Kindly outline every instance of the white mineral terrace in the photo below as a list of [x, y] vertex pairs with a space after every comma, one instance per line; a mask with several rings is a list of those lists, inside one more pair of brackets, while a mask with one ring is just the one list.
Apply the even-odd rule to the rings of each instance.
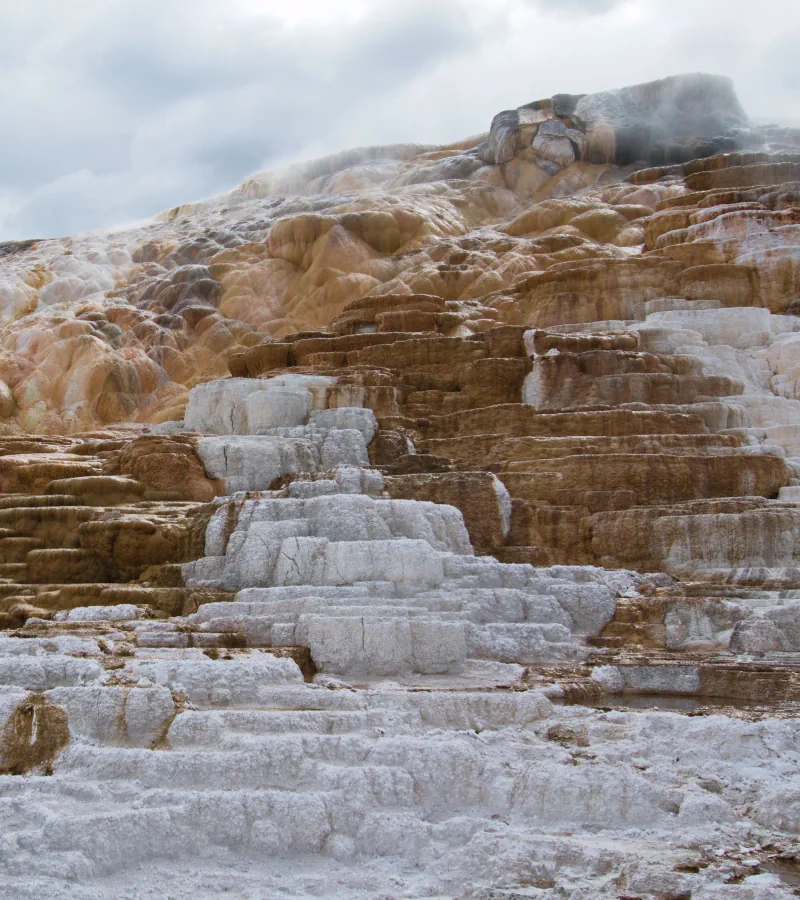
[[250, 179], [234, 192], [114, 233], [0, 244], [0, 900], [791, 900], [800, 892], [800, 132], [749, 125], [727, 80], [697, 74], [601, 94], [563, 95], [497, 114], [487, 134], [446, 147], [370, 147]]
[[[671, 712], [615, 711], [560, 705], [561, 687], [522, 684], [522, 661], [539, 664], [577, 663], [612, 616], [619, 596], [635, 596], [646, 575], [584, 567], [535, 568], [475, 556], [459, 510], [431, 503], [388, 499], [366, 452], [377, 425], [370, 409], [326, 406], [336, 393], [335, 378], [293, 377], [218, 381], [194, 389], [185, 422], [153, 429], [205, 433], [197, 447], [209, 476], [223, 480], [230, 497], [218, 499], [207, 529], [204, 557], [183, 567], [186, 585], [237, 591], [234, 603], [208, 603], [186, 618], [153, 621], [134, 605], [78, 608], [58, 615], [64, 623], [85, 626], [81, 636], [0, 639], [0, 728], [35, 695], [29, 714], [45, 742], [59, 723], [69, 732], [51, 774], [0, 779], [0, 896], [9, 898], [316, 897], [333, 898], [690, 897], [694, 900], [751, 900], [795, 896], [776, 872], [749, 873], [769, 847], [793, 846], [785, 833], [800, 830], [798, 719], [750, 722], [723, 715], [694, 718]], [[749, 451], [794, 457], [798, 451], [796, 400], [769, 395], [767, 360], [777, 374], [794, 366], [795, 320], [754, 309], [656, 312], [638, 327], [648, 340], [699, 357], [722, 374], [739, 376], [748, 389], [725, 401], [751, 436]], [[787, 651], [800, 648], [798, 600], [765, 596], [756, 602], [675, 609], [667, 623], [675, 649], [705, 640], [726, 650], [736, 629], [739, 650], [771, 640]], [[627, 687], [693, 694], [699, 672], [689, 664], [672, 667], [597, 667], [592, 680], [610, 695]], [[294, 662], [259, 647], [308, 646], [318, 673], [309, 683]], [[701, 564], [689, 538], [672, 540], [675, 565]], [[700, 545], [710, 567], [726, 557], [726, 532], [716, 529], [717, 549]], [[110, 648], [129, 647], [124, 667], [108, 671], [100, 663]], [[277, 477], [304, 471], [278, 492], [267, 490]], [[229, 648], [235, 632], [256, 649]], [[526, 386], [533, 402], [538, 389], [534, 373]], [[794, 548], [772, 565], [792, 564]]]
[[[381, 474], [362, 466], [375, 421], [368, 410], [299, 411], [298, 394], [285, 391], [266, 434], [208, 437], [201, 446], [206, 466], [233, 487], [255, 489], [220, 500], [206, 532], [206, 557], [183, 567], [186, 583], [237, 590], [234, 603], [208, 603], [187, 619], [151, 620], [136, 605], [74, 609], [57, 618], [84, 629], [83, 636], [0, 638], [1, 726], [33, 695], [32, 726], [46, 741], [66, 729], [52, 774], [0, 779], [0, 896], [11, 898], [318, 897], [332, 898], [569, 897], [669, 896], [708, 900], [793, 897], [791, 890], [775, 873], [748, 874], [770, 846], [791, 845], [784, 832], [799, 830], [798, 719], [751, 722], [723, 715], [694, 718], [667, 712], [607, 711], [558, 704], [562, 688], [522, 685], [520, 660], [544, 664], [581, 659], [586, 642], [612, 618], [619, 595], [634, 596], [643, 576], [584, 567], [532, 568], [474, 556], [459, 510], [430, 503], [385, 499]], [[656, 669], [601, 666], [592, 675], [600, 690], [613, 694], [627, 685], [692, 693], [698, 678], [691, 666]], [[199, 388], [188, 414], [207, 431], [224, 432], [222, 410], [237, 384]], [[309, 646], [319, 674], [307, 682], [296, 662], [259, 649], [225, 649], [233, 631], [257, 646]], [[227, 405], [232, 432], [243, 407], [263, 424], [262, 391]], [[308, 472], [275, 494], [263, 482], [299, 467], [293, 455], [303, 454]], [[123, 668], [107, 671], [100, 662], [110, 647], [129, 647]]]

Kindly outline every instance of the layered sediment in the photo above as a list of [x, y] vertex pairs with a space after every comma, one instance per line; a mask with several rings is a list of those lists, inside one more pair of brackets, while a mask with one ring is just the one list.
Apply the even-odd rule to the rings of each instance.
[[397, 146], [355, 151], [252, 179], [227, 196], [174, 210], [133, 231], [1, 246], [0, 271], [0, 774], [0, 883], [16, 897], [122, 897], [136, 883], [141, 896], [188, 895], [392, 897], [780, 898], [793, 896], [800, 818], [797, 782], [800, 610], [800, 133], [750, 125], [726, 79], [682, 76], [602, 94], [561, 95], [498, 114], [488, 133], [449, 147]]

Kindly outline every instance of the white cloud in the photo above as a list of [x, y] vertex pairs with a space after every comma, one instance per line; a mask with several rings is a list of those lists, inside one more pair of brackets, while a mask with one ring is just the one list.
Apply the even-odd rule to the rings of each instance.
[[745, 0], [441, 0], [416, 0], [399, 5], [373, 0], [192, 0], [86, 0], [74, 5], [55, 0], [32, 0], [4, 10], [0, 41], [0, 101], [4, 139], [0, 146], [0, 240], [66, 233], [128, 221], [232, 187], [256, 169], [284, 161], [363, 144], [399, 140], [450, 141], [485, 129], [495, 112], [559, 92], [590, 92], [684, 71], [712, 71], [733, 76], [745, 108], [756, 118], [800, 122], [800, 72], [795, 49], [800, 38], [800, 8], [795, 0], [762, 0], [757, 16]]
[[526, 0], [527, 4], [545, 12], [553, 13], [564, 16], [585, 15], [599, 15], [607, 12], [619, 5], [625, 0]]

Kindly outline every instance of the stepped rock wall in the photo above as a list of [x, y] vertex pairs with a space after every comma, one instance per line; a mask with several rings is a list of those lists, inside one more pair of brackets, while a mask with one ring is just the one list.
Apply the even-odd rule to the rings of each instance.
[[797, 774], [800, 619], [800, 133], [750, 125], [728, 80], [693, 74], [601, 94], [559, 95], [497, 114], [488, 133], [443, 148], [410, 144], [356, 150], [252, 178], [227, 196], [177, 208], [134, 230], [0, 245], [0, 893], [31, 898], [146, 896], [208, 896], [477, 897], [783, 898], [791, 897], [800, 826]]

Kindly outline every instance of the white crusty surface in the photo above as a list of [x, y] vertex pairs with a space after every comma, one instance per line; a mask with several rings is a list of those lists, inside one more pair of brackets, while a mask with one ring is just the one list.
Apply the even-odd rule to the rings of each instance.
[[[330, 492], [300, 498], [256, 494], [234, 500], [239, 518], [229, 535], [211, 518], [207, 546], [221, 553], [187, 569], [190, 582], [214, 558], [219, 572], [251, 582], [230, 602], [207, 603], [187, 619], [148, 620], [135, 605], [68, 616], [61, 626], [83, 628], [82, 636], [0, 639], [0, 731], [7, 741], [14, 719], [33, 704], [42, 738], [54, 734], [53, 707], [68, 723], [59, 753], [24, 777], [0, 777], [0, 898], [68, 898], [321, 897], [342, 900], [534, 896], [551, 900], [626, 896], [788, 900], [793, 894], [763, 863], [776, 849], [792, 853], [800, 827], [800, 721], [606, 710], [553, 704], [561, 689], [526, 689], [518, 661], [573, 659], [613, 614], [618, 595], [635, 596], [639, 575], [582, 567], [532, 568], [474, 556], [459, 511], [428, 503], [381, 499], [379, 478], [353, 468], [331, 472]], [[591, 681], [607, 695], [626, 689], [693, 695], [699, 686], [697, 665], [596, 667]], [[255, 643], [307, 645], [321, 674], [307, 684], [295, 662], [258, 648], [204, 655], [202, 639], [242, 633]], [[306, 558], [294, 553], [295, 577], [278, 577], [288, 541], [312, 543]], [[129, 642], [122, 666], [107, 670], [98, 662], [113, 641]], [[91, 627], [119, 629], [92, 639]]]
[[[91, 686], [52, 687], [45, 696], [69, 715], [71, 739], [50, 777], [0, 778], [0, 896], [10, 897], [309, 896], [345, 898], [459, 897], [484, 889], [521, 884], [552, 885], [531, 896], [550, 898], [655, 894], [657, 889], [700, 896], [789, 898], [793, 894], [762, 877], [724, 888], [769, 842], [790, 843], [800, 827], [797, 720], [746, 722], [724, 716], [692, 718], [672, 713], [605, 712], [579, 707], [554, 707], [539, 691], [459, 693], [456, 678], [451, 692], [417, 693], [389, 684], [371, 689], [332, 689], [303, 683], [294, 663], [254, 652], [246, 661], [198, 661], [174, 652], [172, 661], [133, 659], [112, 683], [100, 675]], [[26, 693], [17, 687], [0, 692], [0, 715], [4, 718]]]

